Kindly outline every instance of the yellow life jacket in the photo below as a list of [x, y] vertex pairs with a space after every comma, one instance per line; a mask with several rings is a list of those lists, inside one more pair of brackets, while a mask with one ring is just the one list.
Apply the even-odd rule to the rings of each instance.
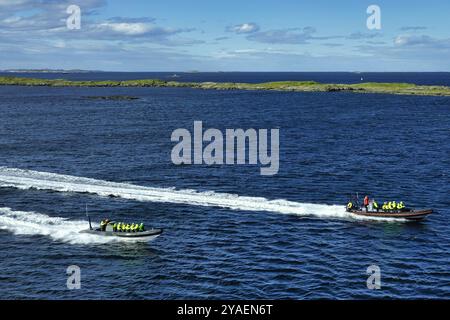
[[378, 209], [378, 205], [376, 201], [373, 201], [373, 207], [376, 209]]
[[351, 209], [353, 205], [352, 202], [350, 202], [347, 204], [347, 208], [350, 209]]

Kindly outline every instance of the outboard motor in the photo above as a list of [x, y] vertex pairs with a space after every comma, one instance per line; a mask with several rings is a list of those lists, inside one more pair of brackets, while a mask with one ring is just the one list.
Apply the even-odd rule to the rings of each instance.
[[88, 219], [89, 225], [90, 230], [93, 230], [91, 223], [91, 219], [89, 215], [87, 215]]

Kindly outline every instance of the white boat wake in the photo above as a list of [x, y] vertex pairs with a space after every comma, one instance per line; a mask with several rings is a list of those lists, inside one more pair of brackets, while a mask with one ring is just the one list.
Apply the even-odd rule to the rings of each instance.
[[4, 167], [0, 167], [0, 187], [12, 187], [20, 189], [36, 189], [69, 192], [88, 193], [103, 196], [112, 196], [141, 201], [171, 203], [211, 207], [221, 207], [235, 210], [252, 211], [262, 211], [303, 216], [314, 216], [319, 217], [364, 220], [381, 220], [392, 221], [388, 219], [357, 216], [346, 212], [343, 205], [330, 205], [302, 203], [280, 199], [276, 200], [271, 200], [261, 197], [251, 197], [225, 193], [217, 193], [212, 191], [200, 192], [193, 190], [177, 190], [173, 188], [158, 188], [134, 185], [74, 176]]
[[94, 235], [78, 233], [79, 231], [88, 227], [87, 221], [73, 221], [58, 217], [53, 217], [43, 214], [34, 212], [14, 211], [8, 207], [0, 208], [0, 229], [9, 231], [17, 235], [39, 235], [46, 236], [58, 241], [67, 242], [73, 244], [89, 244], [113, 242], [118, 240], [114, 238], [107, 238]]

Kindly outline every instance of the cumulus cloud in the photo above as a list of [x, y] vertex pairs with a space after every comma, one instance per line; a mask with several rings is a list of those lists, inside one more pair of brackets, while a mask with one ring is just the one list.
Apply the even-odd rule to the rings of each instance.
[[174, 29], [158, 27], [147, 23], [135, 22], [101, 22], [103, 23], [94, 24], [90, 26], [90, 30], [94, 36], [98, 36], [104, 38], [113, 38], [116, 36], [123, 36], [152, 37], [164, 37], [181, 32], [182, 30], [178, 29]]
[[107, 19], [108, 22], [119, 23], [152, 23], [156, 21], [156, 19], [152, 17], [123, 17], [118, 16], [114, 17]]
[[55, 42], [62, 40], [82, 41], [115, 40], [125, 42], [143, 41], [172, 46], [180, 45], [182, 46], [202, 43], [202, 41], [182, 37], [181, 34], [193, 31], [193, 28], [175, 28], [160, 26], [155, 23], [156, 19], [151, 17], [123, 17], [117, 16], [103, 20], [95, 19], [97, 10], [104, 8], [105, 0], [85, 0], [80, 3], [82, 16], [82, 25], [80, 30], [68, 30], [66, 26], [66, 20], [68, 16], [66, 9], [71, 1], [17, 0], [0, 1], [0, 30], [2, 30], [2, 37], [6, 38], [5, 42], [11, 42], [6, 39], [23, 38], [24, 44], [32, 38], [41, 38]]
[[132, 19], [130, 23], [126, 18], [119, 20], [123, 22], [114, 22], [108, 21], [92, 23], [82, 28], [81, 32], [76, 34], [71, 33], [75, 39], [108, 40], [115, 41], [120, 41], [124, 43], [132, 43], [145, 41], [147, 43], [152, 43], [170, 46], [184, 46], [204, 43], [205, 41], [193, 39], [183, 36], [185, 34], [196, 30], [192, 28], [174, 28], [158, 26], [152, 23], [136, 22]]
[[226, 29], [226, 31], [231, 32], [233, 32], [237, 34], [247, 34], [259, 31], [260, 27], [255, 23], [251, 22], [250, 23], [246, 23], [230, 26], [229, 25]]
[[436, 38], [426, 35], [399, 35], [392, 40], [391, 44], [379, 45], [371, 45], [366, 43], [355, 47], [360, 52], [369, 57], [373, 57], [373, 59], [389, 61], [395, 64], [395, 68], [406, 70], [425, 71], [448, 70], [448, 58], [450, 55], [450, 39], [446, 38]]
[[446, 49], [450, 48], [450, 39], [439, 39], [426, 35], [400, 35], [394, 38], [394, 44], [399, 47], [410, 47], [414, 46], [419, 47], [426, 47], [430, 48], [441, 49], [445, 48]]
[[[50, 30], [65, 27], [65, 22], [68, 16], [66, 10], [69, 5], [73, 4], [73, 1], [63, 1], [27, 0], [0, 0], [0, 30], [13, 31], [30, 31], [34, 32]], [[103, 0], [85, 0], [80, 4], [82, 11], [83, 21], [88, 21], [90, 17], [96, 14], [97, 10], [103, 8], [107, 3]]]
[[310, 31], [301, 30], [297, 28], [291, 28], [289, 29], [281, 29], [269, 30], [256, 33], [247, 37], [248, 40], [265, 43], [275, 43], [292, 44], [305, 43], [311, 36], [312, 32]]
[[278, 29], [256, 32], [249, 35], [247, 37], [248, 40], [253, 41], [264, 43], [277, 44], [303, 44], [308, 43], [308, 40], [319, 40], [335, 38], [337, 37], [324, 37], [314, 36], [316, 29], [313, 27], [308, 26], [303, 28], [296, 28]]

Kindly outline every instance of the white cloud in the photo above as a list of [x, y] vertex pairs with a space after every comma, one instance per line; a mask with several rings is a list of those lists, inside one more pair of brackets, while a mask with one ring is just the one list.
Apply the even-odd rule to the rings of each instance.
[[394, 45], [399, 47], [414, 46], [423, 47], [425, 46], [429, 48], [440, 49], [446, 49], [450, 48], [450, 39], [439, 39], [431, 37], [427, 35], [398, 35], [394, 40]]
[[99, 29], [102, 29], [106, 31], [113, 31], [113, 32], [125, 35], [142, 35], [151, 31], [152, 27], [147, 24], [143, 23], [114, 23], [106, 22], [104, 23], [100, 23], [98, 26]]
[[244, 34], [251, 33], [255, 32], [259, 30], [259, 26], [255, 23], [242, 23], [244, 24], [240, 24], [232, 26], [227, 27], [227, 31], [232, 32], [234, 32], [238, 34]]

